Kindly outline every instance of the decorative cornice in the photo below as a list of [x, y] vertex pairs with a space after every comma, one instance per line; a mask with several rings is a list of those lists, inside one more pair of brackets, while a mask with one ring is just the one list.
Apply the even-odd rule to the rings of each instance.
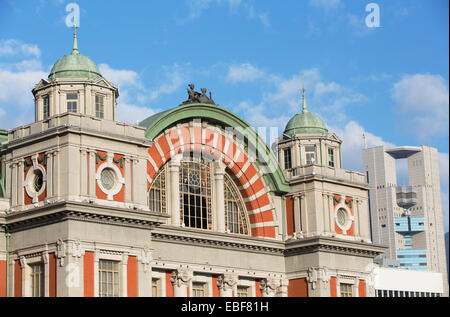
[[291, 187], [297, 185], [301, 183], [316, 181], [327, 182], [335, 184], [344, 184], [349, 186], [358, 188], [363, 189], [370, 189], [371, 187], [367, 184], [353, 181], [328, 175], [319, 174], [315, 174], [311, 173], [313, 174], [298, 175], [294, 177], [290, 178], [289, 182]]
[[385, 251], [385, 247], [368, 243], [344, 240], [335, 238], [321, 237], [313, 237], [292, 241], [288, 241], [286, 244], [285, 256], [291, 256], [315, 252], [326, 252], [367, 257], [373, 258]]
[[[15, 139], [8, 141], [5, 146], [9, 150], [13, 149], [17, 147], [21, 147], [29, 143], [34, 143], [41, 139], [46, 139], [53, 138], [57, 135], [61, 135], [69, 133], [82, 134], [94, 136], [100, 138], [111, 139], [122, 142], [132, 143], [141, 146], [150, 147], [154, 142], [148, 139], [132, 136], [124, 136], [120, 134], [114, 133], [109, 132], [104, 130], [98, 130], [85, 127], [77, 125], [71, 125], [61, 124], [56, 126], [31, 134]], [[12, 129], [12, 134], [14, 131]]]
[[234, 237], [224, 234], [197, 232], [193, 233], [188, 229], [178, 229], [177, 231], [167, 230], [162, 231], [163, 227], [159, 227], [156, 231], [152, 232], [152, 241], [156, 241], [206, 247], [240, 250], [247, 252], [262, 253], [283, 256], [287, 257], [317, 252], [327, 252], [366, 257], [372, 258], [384, 252], [385, 248], [381, 246], [361, 242], [349, 241], [336, 238], [317, 237], [300, 239], [293, 241], [282, 242], [280, 241], [268, 241], [260, 238]]
[[116, 225], [152, 229], [156, 226], [164, 222], [167, 217], [166, 215], [146, 212], [138, 212], [127, 209], [117, 208], [106, 206], [73, 202], [58, 202], [49, 204], [29, 210], [14, 212], [6, 215], [6, 224], [11, 232], [19, 231], [32, 228], [68, 220], [84, 221], [112, 225]]

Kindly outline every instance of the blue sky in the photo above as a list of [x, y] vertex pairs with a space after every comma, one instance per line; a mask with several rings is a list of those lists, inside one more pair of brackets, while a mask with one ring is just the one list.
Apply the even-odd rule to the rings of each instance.
[[[448, 232], [449, 88], [449, 5], [447, 0], [369, 1], [350, 0], [252, 0], [91, 1], [78, 0], [81, 16], [78, 42], [79, 50], [97, 63], [104, 77], [120, 87], [118, 120], [135, 123], [154, 113], [176, 106], [187, 98], [186, 86], [192, 82], [211, 91], [215, 102], [235, 112], [255, 127], [277, 127], [281, 133], [287, 122], [300, 108], [302, 77], [304, 71], [308, 108], [322, 117], [330, 129], [343, 139], [344, 168], [362, 170], [363, 132], [368, 146], [387, 145], [428, 145], [438, 147], [445, 226]], [[0, 0], [0, 127], [8, 129], [35, 120], [31, 90], [40, 78], [46, 78], [55, 61], [72, 50], [72, 30], [65, 25], [67, 0], [36, 1]], [[367, 28], [365, 5], [373, 1], [380, 7], [380, 28]]]

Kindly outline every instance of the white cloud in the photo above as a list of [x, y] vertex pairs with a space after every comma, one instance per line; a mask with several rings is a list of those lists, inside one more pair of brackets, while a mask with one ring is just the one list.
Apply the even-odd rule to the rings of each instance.
[[315, 96], [320, 96], [324, 94], [331, 93], [329, 92], [335, 93], [339, 93], [342, 89], [342, 87], [338, 84], [334, 82], [331, 82], [327, 84], [320, 82], [315, 85]]
[[171, 69], [165, 66], [165, 82], [159, 85], [159, 87], [152, 89], [149, 95], [149, 101], [153, 101], [160, 97], [160, 96], [170, 94], [174, 92], [187, 82], [188, 77], [185, 72], [183, 68], [176, 64], [171, 67]]
[[410, 132], [414, 133], [420, 141], [424, 141], [433, 136], [448, 135], [449, 123], [449, 91], [448, 86], [444, 79], [440, 75], [424, 74], [416, 74], [414, 75], [406, 75], [398, 82], [393, 87], [392, 95], [397, 104], [397, 110], [403, 120], [403, 128]]
[[141, 80], [139, 74], [134, 71], [130, 70], [119, 70], [111, 68], [108, 64], [99, 64], [99, 69], [103, 77], [114, 84], [118, 86], [118, 88], [125, 87], [129, 87], [133, 86], [135, 87], [142, 88]]
[[245, 8], [244, 9], [248, 18], [252, 19], [256, 19], [260, 21], [265, 27], [269, 27], [270, 25], [269, 17], [267, 12], [259, 12], [255, 10], [253, 4], [244, 3], [242, 0], [185, 0], [189, 8], [189, 13], [187, 17], [182, 19], [178, 19], [178, 22], [183, 23], [199, 18], [205, 10], [209, 9], [211, 5], [228, 5], [231, 13], [235, 13], [239, 7]]
[[[312, 68], [304, 71], [304, 83], [306, 91], [306, 101], [309, 111], [319, 113], [333, 113], [334, 118], [342, 122], [346, 119], [345, 108], [350, 105], [366, 102], [368, 99], [363, 94], [353, 91], [351, 88], [345, 87], [335, 82], [326, 82], [321, 77], [320, 71], [316, 68]], [[264, 99], [267, 103], [275, 104], [283, 107], [284, 111], [287, 105], [290, 111], [294, 113], [299, 111], [301, 106], [302, 91], [303, 79], [301, 74], [295, 74], [290, 78], [285, 78], [275, 75], [267, 74], [266, 78], [275, 84], [275, 92], [270, 92], [265, 94]], [[311, 94], [314, 98], [308, 98]]]
[[[342, 162], [344, 168], [352, 170], [363, 171], [362, 164], [362, 151], [366, 145], [369, 148], [378, 146], [393, 147], [394, 144], [384, 140], [380, 137], [368, 132], [358, 123], [354, 121], [350, 121], [343, 128], [331, 125], [328, 127], [330, 132], [334, 132], [340, 138], [343, 140], [342, 147]], [[364, 135], [366, 144], [364, 144], [364, 139]]]
[[48, 74], [40, 70], [31, 70], [23, 69], [22, 71], [16, 72], [4, 69], [0, 65], [0, 102], [5, 103], [3, 104], [18, 106], [24, 110], [27, 109], [32, 112], [33, 108], [33, 96], [31, 92], [33, 88], [42, 78], [46, 78]]
[[19, 57], [17, 56], [24, 57], [30, 57], [28, 56], [40, 57], [41, 52], [38, 46], [34, 44], [22, 43], [24, 42], [14, 39], [10, 39], [6, 40], [0, 40], [0, 56], [6, 56]]
[[313, 7], [324, 9], [328, 11], [329, 10], [333, 10], [341, 6], [341, 1], [339, 0], [309, 0], [309, 5]]
[[252, 4], [246, 6], [247, 10], [247, 14], [250, 19], [256, 19], [263, 23], [264, 26], [266, 27], [270, 27], [270, 22], [268, 16], [269, 15], [265, 12], [256, 12]]
[[148, 117], [153, 115], [161, 111], [160, 109], [153, 109], [143, 106], [139, 106], [131, 104], [123, 103], [119, 102], [117, 108], [117, 121], [133, 124], [136, 124], [142, 121]]
[[234, 83], [245, 82], [250, 82], [263, 77], [264, 76], [264, 72], [256, 67], [248, 63], [244, 63], [239, 65], [230, 65], [228, 71], [227, 80]]

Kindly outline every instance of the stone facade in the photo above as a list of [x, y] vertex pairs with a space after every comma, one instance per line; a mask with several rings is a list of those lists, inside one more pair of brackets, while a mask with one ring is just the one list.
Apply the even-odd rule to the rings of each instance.
[[[334, 134], [293, 135], [279, 140], [280, 163], [259, 136], [240, 118], [215, 104], [188, 102], [146, 120], [140, 126], [114, 122], [118, 91], [106, 79], [70, 78], [40, 81], [33, 91], [36, 102], [36, 122], [7, 131], [1, 147], [3, 197], [0, 204], [0, 278], [0, 296], [143, 296], [280, 297], [295, 296], [324, 297], [343, 296], [362, 297], [374, 295], [370, 268], [374, 258], [385, 250], [370, 241], [367, 185], [362, 174], [341, 169], [340, 154], [340, 139]], [[316, 145], [315, 160], [311, 162], [304, 146]], [[103, 114], [99, 115], [95, 97], [103, 93]], [[286, 148], [291, 150], [291, 166], [284, 167]], [[73, 111], [69, 94], [77, 94], [77, 109]], [[49, 104], [44, 116], [44, 100], [47, 96]]]

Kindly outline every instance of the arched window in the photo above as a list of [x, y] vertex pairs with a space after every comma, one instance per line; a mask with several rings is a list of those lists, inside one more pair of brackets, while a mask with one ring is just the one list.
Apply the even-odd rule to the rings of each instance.
[[165, 214], [167, 213], [166, 190], [166, 166], [165, 165], [161, 171], [158, 174], [154, 180], [150, 189], [149, 194], [149, 207], [152, 212], [164, 213]]
[[[179, 172], [179, 188], [180, 210], [180, 219], [182, 224], [186, 227], [195, 228], [205, 230], [214, 230], [214, 225], [215, 219], [218, 215], [213, 213], [212, 207], [214, 182], [212, 170], [212, 163], [198, 157], [193, 156], [191, 152], [190, 156], [185, 156], [180, 163]], [[231, 171], [228, 169], [224, 176], [224, 192], [214, 194], [224, 196], [224, 214], [220, 215], [223, 219], [225, 223], [225, 228], [229, 233], [245, 235], [249, 235], [249, 223], [244, 202], [236, 185], [233, 181], [230, 175]], [[148, 195], [148, 202], [150, 211], [165, 214], [169, 213], [167, 198], [168, 197], [167, 188], [167, 177], [168, 170], [166, 165], [158, 172], [151, 185]]]
[[231, 233], [248, 235], [248, 224], [247, 217], [245, 211], [244, 205], [237, 189], [231, 178], [228, 174], [225, 174], [224, 181], [224, 187], [225, 209], [225, 221], [226, 229]]
[[211, 179], [211, 170], [209, 165], [199, 159], [193, 158], [191, 156], [190, 161], [185, 161], [181, 162], [180, 171], [180, 204], [181, 210], [180, 217], [186, 227], [196, 228], [200, 229], [209, 230], [213, 230], [213, 223], [211, 205], [212, 198]]

